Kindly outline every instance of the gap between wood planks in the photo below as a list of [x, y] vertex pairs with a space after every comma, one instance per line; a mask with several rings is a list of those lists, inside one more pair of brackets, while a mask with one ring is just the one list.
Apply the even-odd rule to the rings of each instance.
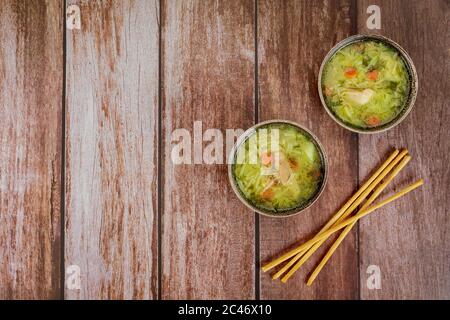
[[[258, 60], [258, 0], [254, 0], [254, 48], [255, 52], [254, 65], [254, 102], [255, 124], [259, 122], [259, 97]], [[255, 230], [255, 247], [254, 251], [255, 255], [254, 271], [255, 285], [254, 292], [255, 290], [255, 299], [258, 300], [260, 299], [260, 238], [260, 221], [258, 213], [254, 212]]]

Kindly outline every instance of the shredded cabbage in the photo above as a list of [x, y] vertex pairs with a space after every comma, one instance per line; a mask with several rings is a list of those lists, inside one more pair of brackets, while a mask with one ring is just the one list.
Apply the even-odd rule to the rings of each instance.
[[[323, 168], [322, 159], [316, 146], [306, 134], [295, 126], [287, 124], [269, 124], [260, 128], [238, 147], [233, 166], [233, 172], [236, 183], [243, 196], [254, 206], [267, 211], [276, 212], [286, 211], [301, 206], [313, 197], [318, 192], [323, 180]], [[273, 161], [269, 164], [263, 164], [268, 159]], [[278, 135], [272, 135], [276, 131]]]
[[365, 128], [376, 127], [390, 122], [401, 112], [409, 92], [409, 76], [404, 61], [395, 49], [380, 42], [369, 40], [355, 43], [347, 46], [338, 51], [325, 65], [322, 81], [322, 88], [327, 106], [342, 120], [347, 123], [359, 128]]

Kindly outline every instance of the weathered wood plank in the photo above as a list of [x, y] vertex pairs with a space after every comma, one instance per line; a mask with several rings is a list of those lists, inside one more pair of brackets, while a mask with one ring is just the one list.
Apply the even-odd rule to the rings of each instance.
[[164, 195], [162, 225], [162, 298], [245, 299], [254, 298], [254, 214], [241, 205], [228, 183], [226, 165], [204, 165], [174, 164], [171, 159], [172, 146], [171, 135], [175, 129], [185, 128], [193, 136], [193, 121], [202, 121], [203, 131], [209, 128], [218, 128], [224, 134], [226, 128], [246, 128], [254, 122], [254, 5], [252, 0], [230, 1], [163, 1], [162, 11], [163, 125], [164, 161], [163, 191]]
[[[317, 79], [319, 67], [327, 51], [338, 41], [349, 35], [351, 29], [350, 12], [350, 1], [278, 1], [260, 0], [259, 4], [258, 17], [258, 56], [260, 99], [259, 98], [260, 120], [279, 118], [296, 121], [312, 130], [322, 142], [329, 157], [329, 178], [327, 187], [319, 201], [311, 208], [299, 216], [282, 219], [261, 218], [260, 224], [261, 236], [261, 261], [266, 262], [286, 248], [308, 238], [320, 229], [356, 187], [357, 179], [357, 151], [356, 136], [341, 128], [329, 117], [321, 106], [317, 91]], [[304, 280], [318, 262], [324, 251], [320, 249], [285, 285], [278, 281], [272, 281], [269, 274], [261, 273], [261, 299], [335, 299], [358, 298], [357, 253], [355, 232], [353, 232], [335, 254], [331, 262], [322, 272], [312, 287], [307, 287]]]
[[123, 299], [157, 298], [157, 209], [158, 51], [159, 34], [158, 19], [159, 10], [157, 1], [128, 1], [68, 1], [79, 5], [81, 12], [81, 30], [67, 30], [67, 101], [66, 124], [66, 235], [65, 266], [78, 265], [81, 272], [81, 290], [66, 289], [66, 297], [70, 299]]
[[62, 91], [63, 75], [63, 53], [62, 4], [57, 1], [23, 1], [5, 0], [0, 2], [0, 197], [0, 299], [58, 299], [60, 294], [60, 219]]
[[[377, 32], [393, 39], [406, 49], [414, 61], [419, 77], [419, 92], [415, 106], [408, 118], [397, 127], [385, 133], [360, 137], [359, 150], [360, 178], [366, 177], [370, 169], [374, 167], [393, 146], [408, 148], [413, 158], [408, 166], [393, 183], [397, 186], [402, 186], [420, 177], [425, 178], [425, 186], [372, 216], [362, 221], [360, 226], [361, 282], [361, 298], [366, 299], [450, 299], [450, 277], [449, 273], [450, 249], [448, 245], [450, 238], [448, 231], [450, 227], [449, 213], [450, 201], [448, 194], [450, 182], [449, 159], [450, 141], [448, 137], [450, 118], [450, 110], [448, 106], [448, 93], [450, 89], [449, 72], [450, 68], [449, 51], [450, 44], [449, 31], [450, 6], [448, 1], [395, 1], [358, 1], [358, 32], [375, 32], [366, 28], [367, 10], [368, 5], [377, 5], [381, 7], [382, 28]], [[366, 271], [369, 265], [376, 265], [380, 267], [381, 275], [381, 290], [368, 290], [366, 283], [368, 275]]]

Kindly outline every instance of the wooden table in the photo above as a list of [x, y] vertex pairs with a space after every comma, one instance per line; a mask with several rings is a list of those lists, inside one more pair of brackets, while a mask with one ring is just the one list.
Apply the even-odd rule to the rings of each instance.
[[[0, 298], [7, 299], [131, 299], [450, 299], [450, 187], [450, 112], [448, 95], [450, 91], [450, 6], [448, 1], [372, 0], [353, 1], [237, 0], [230, 1], [160, 0], [89, 1], [85, 0], [1, 0], [0, 13]], [[276, 118], [291, 119], [309, 128], [320, 138], [330, 158], [330, 178], [320, 202], [296, 218], [272, 219], [256, 215], [241, 204], [228, 185], [226, 165], [208, 164], [176, 165], [171, 160], [173, 130], [183, 128], [192, 134], [195, 121], [201, 121], [204, 129], [247, 128], [256, 122]], [[316, 86], [318, 70], [324, 56], [334, 44], [353, 33], [381, 33], [400, 43], [412, 55], [419, 77], [419, 91], [414, 110], [401, 125], [383, 134], [357, 135], [336, 125], [321, 107]], [[361, 221], [337, 251], [311, 288], [305, 285], [305, 279], [324, 253], [326, 245], [285, 286], [260, 270], [261, 263], [314, 234], [394, 147], [407, 147], [414, 159], [393, 183], [398, 188], [422, 176], [427, 183], [419, 190]], [[381, 7], [381, 30], [367, 30], [368, 5]], [[381, 289], [371, 289], [367, 285], [371, 265], [380, 267]], [[80, 8], [81, 28], [76, 28], [76, 8]], [[66, 28], [65, 10], [73, 4], [67, 15], [70, 28]]]

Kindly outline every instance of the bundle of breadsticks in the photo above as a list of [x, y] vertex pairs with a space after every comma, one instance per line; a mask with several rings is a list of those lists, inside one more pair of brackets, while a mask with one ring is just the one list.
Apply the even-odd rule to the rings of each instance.
[[331, 235], [341, 230], [340, 235], [314, 270], [308, 279], [307, 284], [311, 285], [340, 244], [351, 230], [358, 220], [367, 215], [410, 192], [423, 184], [422, 178], [398, 192], [374, 205], [372, 204], [400, 171], [404, 168], [411, 158], [407, 150], [395, 150], [389, 157], [363, 185], [359, 189], [333, 216], [312, 239], [293, 249], [263, 266], [262, 270], [266, 272], [279, 265], [285, 262], [285, 265], [272, 276], [273, 280], [281, 277], [281, 282], [286, 283], [288, 280], [327, 239]]

